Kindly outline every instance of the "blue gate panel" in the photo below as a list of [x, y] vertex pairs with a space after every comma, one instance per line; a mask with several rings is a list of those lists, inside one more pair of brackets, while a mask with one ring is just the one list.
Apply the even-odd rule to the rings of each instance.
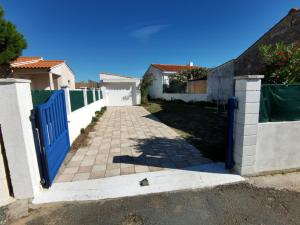
[[66, 109], [64, 91], [60, 90], [61, 91], [55, 91], [53, 95], [49, 99], [46, 103], [36, 106], [35, 109], [37, 111], [38, 121], [38, 128], [40, 137], [42, 157], [43, 171], [43, 176], [46, 188], [47, 187], [51, 186], [60, 167], [64, 159], [70, 148], [69, 134], [68, 129]]

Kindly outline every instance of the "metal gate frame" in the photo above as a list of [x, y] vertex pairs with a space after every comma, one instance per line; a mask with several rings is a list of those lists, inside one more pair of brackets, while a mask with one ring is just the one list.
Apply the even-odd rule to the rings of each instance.
[[34, 106], [35, 124], [37, 131], [39, 141], [37, 154], [40, 161], [41, 167], [41, 178], [42, 176], [41, 184], [46, 188], [50, 187], [54, 180], [56, 175], [68, 152], [70, 148], [70, 144], [65, 99], [64, 90], [58, 90], [53, 93], [46, 103]]

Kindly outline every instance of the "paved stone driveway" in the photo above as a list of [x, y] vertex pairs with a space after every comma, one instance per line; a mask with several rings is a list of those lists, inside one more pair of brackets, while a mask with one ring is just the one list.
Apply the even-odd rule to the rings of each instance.
[[152, 172], [166, 169], [179, 168], [183, 168], [210, 162], [210, 160], [204, 158], [198, 150], [183, 139], [172, 129], [159, 121], [141, 106], [129, 106], [127, 107], [109, 107], [105, 113], [100, 119], [95, 127], [95, 131], [90, 133], [90, 138], [88, 146], [80, 148], [60, 173], [56, 182], [63, 182], [92, 179], [144, 172]]

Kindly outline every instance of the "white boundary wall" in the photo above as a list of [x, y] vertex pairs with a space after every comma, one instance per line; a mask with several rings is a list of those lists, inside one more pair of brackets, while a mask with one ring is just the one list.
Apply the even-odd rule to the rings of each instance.
[[238, 108], [235, 113], [234, 136], [234, 157], [235, 165], [234, 170], [242, 175], [253, 175], [299, 169], [300, 167], [300, 140], [299, 136], [300, 130], [300, 121], [280, 122], [259, 123], [259, 118], [260, 96], [262, 75], [246, 75], [248, 76], [235, 77], [235, 95], [238, 100]]
[[300, 168], [300, 140], [299, 136], [300, 132], [300, 121], [291, 121], [287, 122], [277, 122], [259, 123], [258, 125], [256, 151], [256, 157], [255, 168], [256, 172], [277, 171], [282, 170], [295, 169]]
[[[70, 141], [71, 145], [80, 134], [80, 129], [85, 128], [91, 123], [92, 119], [95, 115], [95, 111], [100, 111], [102, 107], [106, 106], [106, 103], [104, 98], [105, 94], [103, 94], [103, 99], [100, 99], [100, 90], [92, 89], [93, 93], [93, 98], [94, 102], [90, 104], [87, 103], [87, 90], [86, 88], [81, 91], [83, 91], [84, 101], [85, 106], [76, 110], [72, 112], [71, 109], [70, 93], [68, 92], [70, 91], [68, 86], [63, 86], [62, 89], [63, 89], [65, 93], [66, 107], [67, 109], [68, 125]], [[98, 93], [99, 99], [97, 102], [96, 99], [95, 92], [97, 91]]]
[[163, 93], [162, 95], [162, 99], [167, 100], [181, 100], [185, 102], [194, 102], [207, 101], [207, 94], [197, 94], [179, 93]]
[[85, 128], [91, 123], [92, 117], [96, 115], [95, 114], [96, 111], [100, 111], [103, 106], [104, 108], [104, 100], [102, 99], [76, 110], [68, 115], [68, 124], [70, 140], [70, 143], [74, 143], [73, 142], [80, 133], [81, 128]]

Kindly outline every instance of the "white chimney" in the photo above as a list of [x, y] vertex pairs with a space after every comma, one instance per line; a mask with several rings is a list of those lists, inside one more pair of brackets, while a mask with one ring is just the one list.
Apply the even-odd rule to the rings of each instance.
[[194, 64], [191, 60], [188, 65], [190, 66], [194, 66]]

